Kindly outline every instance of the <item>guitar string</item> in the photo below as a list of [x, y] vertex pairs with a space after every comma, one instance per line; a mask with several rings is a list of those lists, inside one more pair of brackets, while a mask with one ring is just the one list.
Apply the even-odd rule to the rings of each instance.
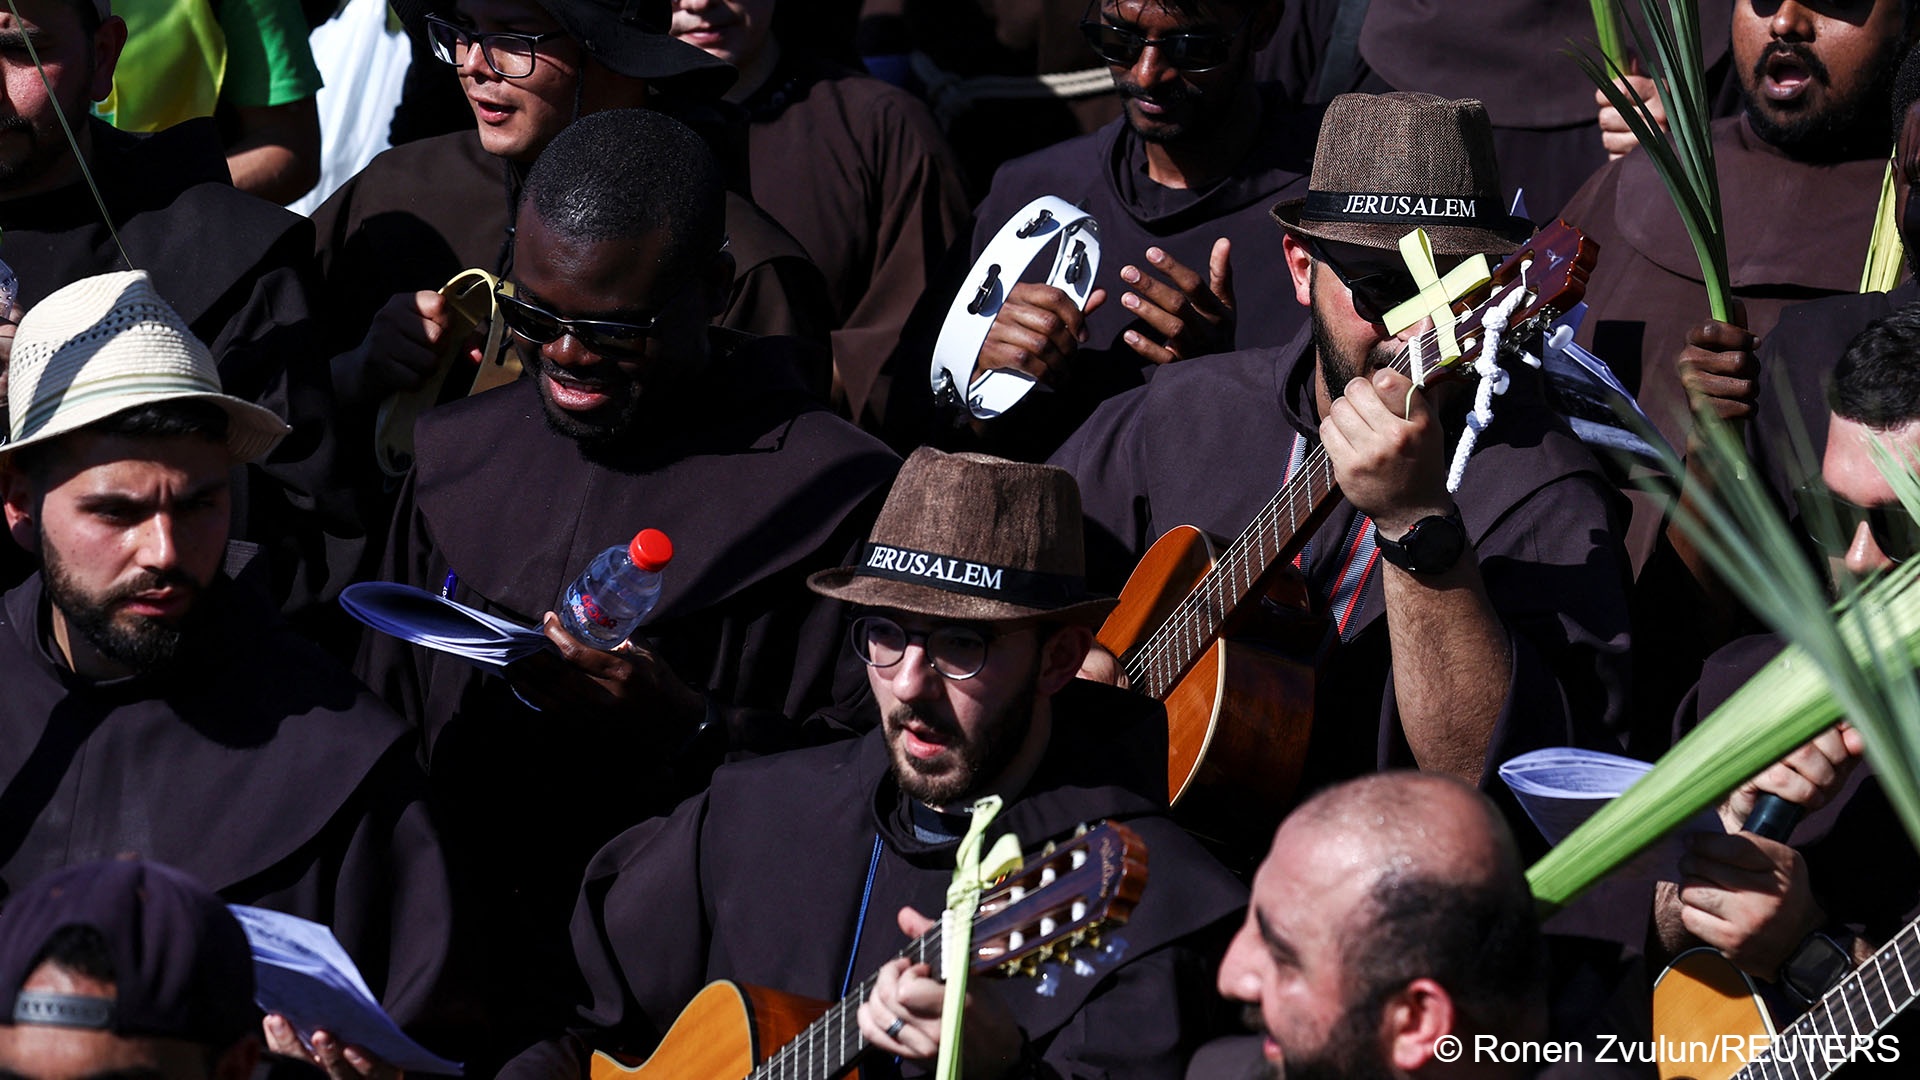
[[[831, 1007], [797, 1036], [775, 1052], [749, 1074], [749, 1080], [826, 1080], [841, 1071], [868, 1045], [855, 1022], [850, 1025], [848, 1019], [871, 994], [878, 978], [877, 972], [856, 986], [852, 992]], [[943, 939], [942, 928], [937, 922], [925, 935], [911, 942], [896, 955], [920, 963], [927, 962], [928, 956], [938, 956]], [[820, 1062], [814, 1058], [813, 1043], [817, 1037], [829, 1053], [824, 1061], [830, 1068], [816, 1071]], [[840, 1026], [840, 1038], [830, 1041], [827, 1036], [836, 1021]]]
[[[1303, 515], [1294, 504], [1317, 470], [1331, 483], [1331, 466], [1323, 445], [1316, 444], [1294, 477], [1289, 479], [1246, 527], [1214, 568], [1182, 600], [1125, 664], [1130, 683], [1157, 697], [1182, 673], [1172, 666], [1182, 665], [1215, 637], [1233, 602], [1253, 583], [1265, 566], [1293, 537], [1292, 530], [1283, 535], [1278, 528], [1280, 510], [1284, 504], [1293, 526], [1313, 512], [1312, 499]], [[1484, 311], [1526, 285], [1524, 270], [1464, 317], [1468, 324], [1463, 336], [1470, 340], [1481, 332], [1480, 318]], [[1404, 374], [1410, 369], [1413, 357], [1438, 347], [1438, 328], [1430, 328], [1408, 343], [1388, 365]], [[1254, 541], [1272, 532], [1274, 551], [1255, 560]], [[1225, 595], [1219, 586], [1224, 582], [1235, 590], [1232, 596]], [[1199, 618], [1203, 604], [1206, 608], [1207, 622]], [[1234, 584], [1244, 578], [1245, 585]]]
[[[1909, 945], [1920, 947], [1920, 921], [1909, 924], [1831, 990], [1823, 995], [1821, 1003], [1828, 1015], [1828, 1028], [1837, 1029], [1841, 1026], [1831, 1010], [1836, 997], [1847, 1011], [1849, 1035], [1858, 1037], [1861, 1030], [1846, 996], [1856, 991], [1861, 1008], [1869, 1018], [1868, 1037], [1879, 1032], [1920, 995], [1920, 986], [1913, 982], [1906, 963]], [[1804, 1062], [1812, 1066], [1807, 1056], [1812, 1047], [1820, 1046], [1821, 1031], [1813, 1009], [1809, 1009], [1776, 1038], [1776, 1044], [1789, 1039], [1790, 1057], [1776, 1058], [1770, 1049], [1737, 1072], [1735, 1078], [1767, 1075], [1778, 1077], [1782, 1066], [1792, 1066], [1791, 1075], [1799, 1076], [1798, 1066]], [[1899, 965], [1901, 976], [1907, 987], [1906, 1003], [1897, 1005], [1885, 971], [1889, 955]], [[1880, 977], [1885, 994], [1879, 1016], [1873, 1011], [1868, 969]], [[1836, 1065], [1824, 1071], [1814, 1070], [1812, 1076], [1826, 1076], [1837, 1070]]]

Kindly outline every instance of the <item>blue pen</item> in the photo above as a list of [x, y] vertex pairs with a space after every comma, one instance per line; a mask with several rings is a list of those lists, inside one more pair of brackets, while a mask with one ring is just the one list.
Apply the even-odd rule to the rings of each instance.
[[458, 582], [457, 572], [450, 568], [446, 574], [439, 594], [442, 599], [451, 599]]

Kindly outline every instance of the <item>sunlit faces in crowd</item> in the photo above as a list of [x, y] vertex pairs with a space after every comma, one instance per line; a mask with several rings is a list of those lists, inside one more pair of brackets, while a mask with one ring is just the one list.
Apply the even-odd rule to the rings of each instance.
[[454, 64], [464, 92], [473, 111], [482, 145], [492, 155], [530, 164], [561, 129], [581, 115], [610, 108], [641, 107], [646, 104], [646, 81], [617, 75], [595, 61], [536, 0], [459, 0], [452, 12], [431, 26], [436, 54]]
[[55, 624], [54, 632], [77, 671], [101, 664], [98, 674], [155, 670], [172, 662], [190, 636], [204, 595], [222, 564], [230, 522], [229, 453], [223, 441], [202, 437], [145, 438], [80, 431], [39, 452], [39, 467], [8, 469], [4, 475], [7, 521], [17, 542], [41, 556]]
[[1273, 32], [1273, 5], [1233, 5], [1203, 0], [1096, 0], [1087, 10], [1082, 26], [1091, 47], [1111, 67], [1128, 122], [1140, 137], [1154, 143], [1177, 144], [1207, 140], [1234, 120], [1232, 110], [1245, 108], [1251, 87], [1250, 58]]
[[[90, 103], [106, 98], [111, 89], [113, 73], [126, 38], [126, 24], [116, 16], [98, 22], [71, 0], [18, 0], [18, 19], [11, 10], [0, 9], [0, 87], [4, 87], [5, 101], [0, 104], [0, 195], [15, 197], [58, 188], [78, 178], [78, 168], [61, 125], [62, 114], [79, 138], [88, 139], [86, 120]], [[47, 75], [44, 82], [28, 49], [30, 40]]]
[[1913, 22], [1906, 0], [1738, 0], [1733, 10], [1731, 44], [1750, 122], [1766, 141], [1806, 160], [1822, 160], [1883, 151], [1888, 137], [1886, 111], [1897, 69], [1913, 36]]

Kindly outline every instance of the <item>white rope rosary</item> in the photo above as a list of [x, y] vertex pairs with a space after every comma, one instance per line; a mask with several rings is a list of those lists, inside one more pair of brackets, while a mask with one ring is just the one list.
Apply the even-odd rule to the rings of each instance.
[[[1494, 420], [1493, 399], [1507, 390], [1510, 379], [1508, 372], [1498, 364], [1499, 348], [1510, 317], [1524, 302], [1526, 294], [1526, 274], [1532, 263], [1528, 259], [1520, 268], [1520, 284], [1486, 312], [1480, 323], [1484, 336], [1483, 347], [1472, 364], [1479, 380], [1473, 409], [1466, 418], [1466, 426], [1456, 447], [1446, 484], [1448, 493], [1457, 493], [1469, 458], [1475, 447], [1479, 434]], [[1522, 354], [1525, 361], [1536, 368], [1542, 362], [1530, 354]]]

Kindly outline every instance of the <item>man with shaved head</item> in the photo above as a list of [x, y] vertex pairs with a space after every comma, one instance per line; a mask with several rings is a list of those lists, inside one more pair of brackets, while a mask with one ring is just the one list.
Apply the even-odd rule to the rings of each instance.
[[1462, 1075], [1520, 1075], [1527, 1066], [1475, 1060], [1475, 1035], [1494, 1035], [1503, 1040], [1536, 1040], [1545, 1036], [1545, 956], [1531, 897], [1510, 832], [1488, 799], [1456, 779], [1431, 773], [1388, 772], [1325, 789], [1285, 819], [1255, 877], [1248, 916], [1224, 958], [1217, 981], [1224, 997], [1247, 1003], [1256, 1030], [1264, 1030], [1267, 1075], [1292, 1079], [1401, 1077], [1452, 1071]]

